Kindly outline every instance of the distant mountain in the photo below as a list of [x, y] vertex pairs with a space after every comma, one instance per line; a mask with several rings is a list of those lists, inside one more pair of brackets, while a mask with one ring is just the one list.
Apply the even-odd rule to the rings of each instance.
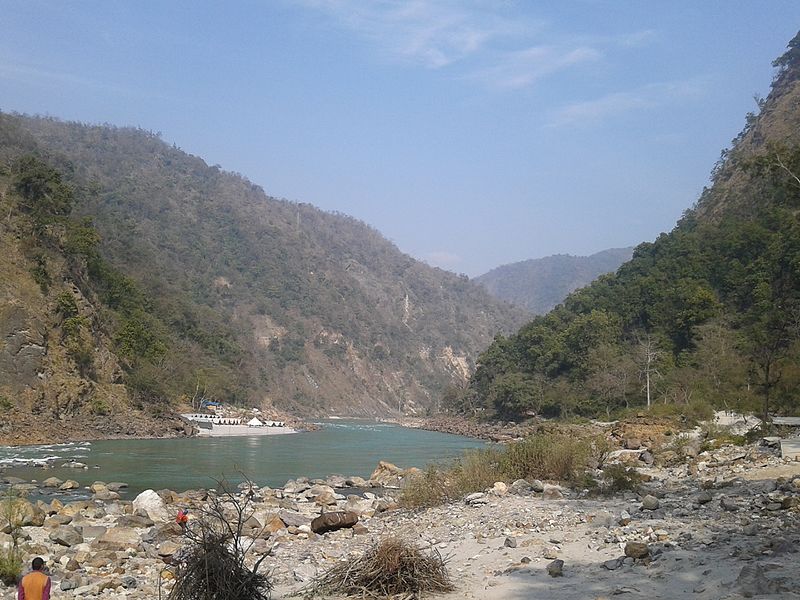
[[605, 250], [589, 256], [556, 255], [513, 263], [501, 266], [473, 279], [482, 285], [494, 296], [528, 310], [534, 314], [544, 314], [561, 302], [572, 292], [588, 284], [602, 274], [614, 272], [622, 264], [632, 257], [633, 247]]
[[[428, 266], [404, 254], [376, 230], [351, 217], [271, 197], [241, 175], [225, 172], [141, 129], [89, 125], [0, 113], [0, 247], [6, 249], [0, 260], [9, 278], [2, 300], [14, 313], [0, 312], [0, 334], [32, 348], [37, 360], [25, 365], [15, 345], [14, 356], [0, 357], [0, 399], [37, 398], [44, 414], [66, 415], [58, 406], [59, 390], [44, 384], [56, 378], [42, 375], [41, 365], [71, 376], [72, 406], [97, 404], [101, 413], [129, 403], [159, 413], [198, 394], [244, 405], [269, 405], [301, 415], [382, 415], [397, 411], [421, 413], [432, 407], [446, 388], [467, 382], [478, 354], [500, 332], [511, 332], [525, 321], [525, 312], [497, 299], [466, 278]], [[46, 225], [36, 225], [20, 184], [20, 158], [37, 155], [51, 178], [61, 177], [75, 195], [70, 211], [49, 216]], [[72, 358], [51, 362], [48, 354], [64, 346], [66, 337], [32, 333], [60, 330], [57, 298], [71, 294], [77, 303], [83, 341]], [[87, 250], [70, 242], [70, 231], [84, 223], [83, 237], [98, 240]], [[36, 287], [32, 275], [46, 271], [50, 284]]]

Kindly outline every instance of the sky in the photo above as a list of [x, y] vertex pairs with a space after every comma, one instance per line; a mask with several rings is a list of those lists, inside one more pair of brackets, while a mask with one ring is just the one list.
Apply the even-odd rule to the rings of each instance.
[[766, 96], [773, 73], [771, 65], [800, 27], [800, 3], [795, 0], [571, 0], [539, 2], [528, 0], [390, 0], [82, 1], [0, 0], [0, 109], [85, 122], [136, 126], [161, 133], [164, 140], [227, 170], [241, 173], [272, 195], [348, 214], [374, 226], [403, 251], [432, 265], [474, 277], [502, 264], [560, 253], [583, 255], [647, 241], [670, 229], [699, 196], [720, 153], [744, 126], [746, 112], [757, 110], [754, 96]]

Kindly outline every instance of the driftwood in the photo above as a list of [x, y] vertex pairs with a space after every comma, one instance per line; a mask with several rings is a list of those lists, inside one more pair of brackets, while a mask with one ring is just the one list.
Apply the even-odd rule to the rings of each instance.
[[311, 524], [311, 528], [314, 533], [323, 534], [330, 531], [334, 531], [340, 529], [353, 527], [358, 521], [358, 515], [354, 512], [348, 511], [327, 512], [312, 520]]

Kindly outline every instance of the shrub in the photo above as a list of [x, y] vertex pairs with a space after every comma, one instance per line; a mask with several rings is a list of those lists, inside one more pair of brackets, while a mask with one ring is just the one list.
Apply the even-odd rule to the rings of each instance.
[[701, 450], [712, 450], [720, 447], [726, 444], [730, 444], [739, 446], [747, 444], [746, 436], [734, 434], [729, 426], [723, 426], [713, 423], [707, 423], [703, 428], [702, 434], [704, 438]]
[[449, 499], [450, 493], [446, 479], [446, 474], [435, 466], [431, 465], [426, 471], [411, 477], [405, 482], [399, 502], [403, 506], [407, 508], [420, 508], [440, 505]]
[[22, 559], [17, 549], [13, 547], [0, 551], [0, 580], [7, 586], [13, 586], [17, 583], [22, 571]]
[[531, 478], [536, 479], [549, 479], [561, 481], [571, 481], [585, 465], [589, 454], [588, 444], [584, 441], [558, 434], [543, 434], [532, 436], [520, 442], [510, 444], [499, 460], [501, 469], [509, 479]]
[[74, 296], [70, 291], [64, 290], [57, 295], [56, 300], [56, 311], [66, 319], [77, 316], [78, 312], [77, 304]]
[[642, 477], [640, 473], [632, 468], [628, 468], [619, 464], [605, 466], [603, 470], [603, 480], [600, 486], [600, 492], [611, 494], [626, 491], [634, 491], [642, 481]]
[[464, 495], [486, 489], [498, 481], [503, 481], [507, 478], [500, 468], [500, 463], [503, 451], [493, 448], [468, 450], [454, 465], [451, 471], [449, 479], [455, 495]]

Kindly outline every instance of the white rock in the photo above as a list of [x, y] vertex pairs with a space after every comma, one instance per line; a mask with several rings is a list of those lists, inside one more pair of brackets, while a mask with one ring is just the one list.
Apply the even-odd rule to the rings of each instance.
[[133, 501], [133, 506], [134, 510], [142, 510], [154, 521], [168, 521], [171, 515], [167, 509], [165, 503], [155, 491], [148, 489], [139, 494]]

